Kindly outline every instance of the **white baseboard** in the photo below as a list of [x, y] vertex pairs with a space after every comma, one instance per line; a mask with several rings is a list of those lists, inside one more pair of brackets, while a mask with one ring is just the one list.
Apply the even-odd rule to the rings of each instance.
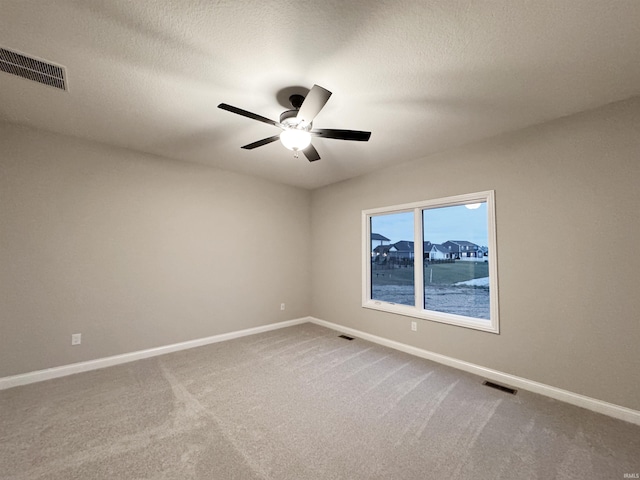
[[312, 317], [308, 317], [310, 322], [322, 326], [410, 354], [452, 367], [504, 384], [546, 396], [599, 413], [635, 424], [640, 426], [640, 411], [635, 410], [582, 395], [544, 384], [446, 356], [347, 327]]
[[300, 318], [203, 338], [144, 350], [31, 372], [0, 378], [0, 390], [121, 364], [183, 350], [310, 322], [322, 326], [413, 355], [455, 368], [504, 384], [539, 394], [635, 424], [640, 426], [640, 411], [617, 405], [530, 380], [439, 354], [313, 317]]
[[305, 317], [222, 334], [174, 344], [87, 361], [16, 375], [0, 378], [0, 390], [84, 372], [121, 364], [178, 351], [206, 345], [273, 330], [309, 322], [310, 317]]

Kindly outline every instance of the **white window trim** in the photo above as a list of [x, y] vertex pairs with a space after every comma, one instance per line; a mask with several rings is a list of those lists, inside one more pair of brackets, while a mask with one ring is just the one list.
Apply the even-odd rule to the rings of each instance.
[[[362, 307], [386, 312], [454, 325], [499, 334], [498, 280], [497, 263], [497, 252], [495, 210], [495, 191], [486, 191], [398, 205], [371, 209], [362, 211], [362, 250], [363, 254], [362, 271]], [[490, 320], [477, 319], [470, 317], [427, 310], [423, 309], [424, 300], [423, 275], [423, 255], [414, 255], [414, 274], [416, 297], [414, 306], [403, 305], [371, 299], [370, 295], [371, 289], [370, 217], [381, 214], [390, 214], [414, 211], [414, 246], [423, 245], [422, 217], [422, 209], [429, 208], [462, 205], [478, 202], [487, 202], [488, 239], [490, 256], [488, 257], [490, 284]]]

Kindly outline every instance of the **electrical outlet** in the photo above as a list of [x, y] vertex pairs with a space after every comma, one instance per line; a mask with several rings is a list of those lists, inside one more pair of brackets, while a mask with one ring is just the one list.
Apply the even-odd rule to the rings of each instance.
[[281, 303], [280, 307], [281, 311], [284, 311], [285, 309], [285, 303]]
[[81, 344], [81, 334], [79, 333], [75, 333], [77, 334], [72, 334], [71, 343], [72, 346], [79, 345]]
[[411, 330], [413, 331], [417, 331], [417, 322], [413, 321], [411, 323]]

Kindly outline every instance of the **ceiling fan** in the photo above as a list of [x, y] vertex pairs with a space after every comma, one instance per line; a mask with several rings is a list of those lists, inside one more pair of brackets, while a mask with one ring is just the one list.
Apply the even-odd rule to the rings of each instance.
[[289, 100], [293, 108], [282, 113], [278, 122], [271, 120], [260, 115], [223, 103], [219, 104], [218, 108], [278, 127], [283, 130], [278, 134], [240, 147], [249, 150], [280, 140], [285, 147], [294, 151], [294, 156], [298, 158], [298, 152], [302, 151], [308, 160], [312, 162], [321, 159], [318, 153], [311, 143], [311, 137], [315, 136], [334, 139], [357, 141], [368, 141], [372, 132], [349, 130], [327, 129], [312, 129], [312, 122], [327, 102], [333, 93], [315, 84], [305, 97], [298, 94], [290, 95]]

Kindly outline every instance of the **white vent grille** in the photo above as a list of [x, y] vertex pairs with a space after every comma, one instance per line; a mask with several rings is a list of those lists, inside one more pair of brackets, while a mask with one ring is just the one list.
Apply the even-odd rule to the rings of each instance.
[[67, 84], [65, 71], [64, 67], [31, 58], [16, 52], [0, 47], [0, 70], [26, 79], [34, 81], [63, 90], [67, 91]]

